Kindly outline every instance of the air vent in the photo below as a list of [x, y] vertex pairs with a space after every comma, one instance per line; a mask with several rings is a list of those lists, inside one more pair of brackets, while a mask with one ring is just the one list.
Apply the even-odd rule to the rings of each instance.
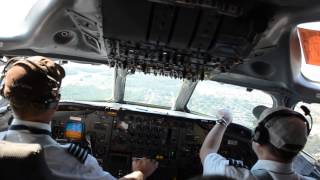
[[75, 36], [74, 32], [70, 31], [61, 31], [59, 32], [58, 32], [54, 35], [53, 40], [54, 38], [54, 42], [56, 42], [58, 44], [67, 44], [73, 40]]

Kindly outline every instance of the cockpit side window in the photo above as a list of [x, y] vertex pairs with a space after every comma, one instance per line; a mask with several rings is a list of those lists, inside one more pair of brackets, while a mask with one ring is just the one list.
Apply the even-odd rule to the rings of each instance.
[[211, 81], [203, 81], [199, 82], [187, 106], [190, 111], [195, 113], [199, 113], [209, 115], [215, 117], [217, 110], [223, 108], [227, 108], [231, 110], [233, 114], [233, 122], [245, 126], [249, 128], [254, 128], [258, 123], [252, 113], [253, 108], [258, 105], [264, 105], [268, 107], [273, 107], [273, 102], [272, 97], [268, 94], [258, 90], [247, 91], [247, 88], [226, 84], [222, 84], [217, 82]]
[[[312, 129], [308, 138], [307, 144], [305, 146], [304, 151], [311, 155], [318, 160], [320, 160], [320, 145], [319, 147], [320, 141], [320, 104], [315, 103], [309, 104], [303, 102], [299, 102], [295, 107], [295, 110], [301, 113], [303, 113], [300, 108], [301, 105], [304, 105], [310, 109], [312, 117], [313, 117], [313, 125]], [[308, 121], [309, 120], [308, 118], [310, 117], [307, 117]]]
[[320, 23], [318, 22], [311, 22], [309, 23], [305, 23], [298, 25], [298, 35], [300, 43], [301, 51], [301, 72], [306, 79], [315, 82], [319, 83], [320, 81], [319, 77], [320, 73], [319, 69], [320, 69], [319, 52], [320, 32]]

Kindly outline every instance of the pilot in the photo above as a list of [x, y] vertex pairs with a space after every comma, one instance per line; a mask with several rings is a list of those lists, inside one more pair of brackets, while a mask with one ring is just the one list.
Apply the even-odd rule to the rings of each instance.
[[258, 125], [255, 129], [253, 136], [252, 148], [259, 159], [254, 166], [250, 170], [240, 161], [230, 159], [228, 160], [219, 154], [218, 151], [224, 134], [228, 126], [232, 121], [232, 114], [227, 110], [219, 110], [217, 114], [219, 119], [215, 125], [208, 134], [204, 141], [200, 150], [200, 156], [203, 167], [203, 175], [225, 175], [232, 178], [249, 180], [254, 179], [278, 180], [287, 179], [293, 180], [304, 179], [312, 179], [314, 178], [305, 177], [298, 174], [293, 170], [292, 165], [294, 159], [303, 148], [307, 141], [308, 134], [310, 131], [308, 122], [303, 115], [290, 109], [284, 107], [270, 108], [263, 106], [258, 106], [254, 108], [253, 113], [259, 121]]
[[[101, 179], [110, 180], [116, 179], [111, 175], [100, 167], [96, 159], [78, 146], [72, 145], [60, 145], [50, 136], [51, 132], [51, 128], [50, 123], [52, 118], [56, 111], [60, 97], [59, 91], [61, 82], [65, 75], [64, 69], [58, 64], [47, 58], [39, 56], [24, 58], [20, 56], [9, 61], [7, 65], [3, 70], [1, 88], [1, 95], [9, 100], [11, 106], [14, 114], [14, 119], [6, 132], [1, 132], [0, 139], [13, 142], [32, 143], [39, 143], [44, 149], [46, 162], [53, 174], [62, 178], [74, 179], [103, 180]], [[158, 163], [149, 159], [144, 158], [132, 160], [132, 168], [133, 172], [120, 179], [137, 179], [141, 180], [151, 175], [157, 167]]]

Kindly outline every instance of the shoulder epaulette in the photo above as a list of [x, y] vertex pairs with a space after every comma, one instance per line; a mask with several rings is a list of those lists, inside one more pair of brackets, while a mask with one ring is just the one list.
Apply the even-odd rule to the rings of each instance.
[[244, 165], [243, 161], [239, 160], [232, 159], [228, 159], [229, 161], [229, 165], [232, 166], [240, 168], [244, 168], [248, 169], [248, 166]]
[[68, 148], [67, 151], [69, 153], [76, 158], [82, 163], [84, 163], [86, 159], [87, 158], [89, 153], [87, 149], [83, 148], [76, 144], [71, 143]]

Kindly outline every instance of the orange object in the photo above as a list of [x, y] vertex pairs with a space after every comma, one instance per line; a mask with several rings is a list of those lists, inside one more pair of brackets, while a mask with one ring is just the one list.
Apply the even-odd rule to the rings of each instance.
[[81, 132], [75, 131], [67, 131], [66, 133], [65, 131], [65, 136], [71, 139], [78, 140], [82, 139], [81, 138]]
[[300, 36], [300, 40], [304, 54], [306, 63], [308, 64], [320, 66], [320, 31], [302, 28], [298, 28], [298, 32]]

